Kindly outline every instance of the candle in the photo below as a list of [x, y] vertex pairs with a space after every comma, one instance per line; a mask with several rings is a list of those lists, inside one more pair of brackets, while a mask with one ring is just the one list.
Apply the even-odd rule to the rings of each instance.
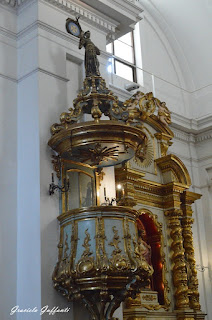
[[104, 196], [106, 199], [106, 188], [104, 186]]
[[52, 173], [52, 183], [54, 183], [54, 173]]

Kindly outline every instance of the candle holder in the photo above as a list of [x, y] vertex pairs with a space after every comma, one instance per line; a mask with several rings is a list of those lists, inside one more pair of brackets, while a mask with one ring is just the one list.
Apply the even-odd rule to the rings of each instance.
[[111, 206], [116, 202], [116, 198], [111, 198], [111, 201], [106, 195], [106, 189], [104, 186], [104, 196], [105, 202], [101, 205]]
[[60, 192], [64, 193], [69, 191], [69, 187], [70, 187], [69, 183], [69, 179], [67, 182], [65, 177], [64, 180], [64, 184], [61, 186], [55, 184], [54, 181], [54, 175], [52, 172], [52, 181], [50, 185], [49, 183], [49, 195], [55, 194], [54, 193], [55, 190], [60, 190]]
[[116, 202], [116, 198], [111, 198], [111, 201], [109, 198], [105, 197], [105, 203], [104, 204], [108, 206], [108, 205], [110, 206], [114, 205], [112, 204]]

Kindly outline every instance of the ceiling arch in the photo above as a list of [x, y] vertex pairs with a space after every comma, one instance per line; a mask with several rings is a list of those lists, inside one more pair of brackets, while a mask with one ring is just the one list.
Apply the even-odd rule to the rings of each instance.
[[166, 36], [170, 44], [174, 50], [178, 60], [181, 65], [181, 69], [184, 70], [184, 75], [187, 81], [189, 90], [194, 91], [212, 84], [212, 78], [211, 74], [212, 70], [212, 43], [210, 39], [212, 38], [212, 0], [204, 0], [200, 1], [196, 0], [189, 0], [185, 1], [181, 0], [176, 1], [172, 0], [139, 0], [144, 9], [144, 14], [146, 9], [154, 19]]

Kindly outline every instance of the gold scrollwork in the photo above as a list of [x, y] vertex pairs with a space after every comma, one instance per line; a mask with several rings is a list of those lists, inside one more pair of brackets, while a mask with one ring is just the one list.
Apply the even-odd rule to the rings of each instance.
[[96, 263], [97, 267], [97, 271], [105, 271], [109, 269], [109, 263], [105, 249], [105, 240], [107, 239], [105, 235], [104, 226], [104, 221], [103, 219], [98, 217], [97, 219], [96, 230], [96, 237], [95, 235], [96, 241], [96, 249], [97, 261]]
[[145, 94], [139, 91], [137, 91], [130, 99], [125, 101], [123, 105], [124, 105], [125, 109], [127, 107], [129, 113], [128, 116], [127, 123], [129, 123], [140, 120], [144, 121], [145, 119], [153, 114], [155, 110], [156, 105], [155, 104], [155, 100], [153, 96], [152, 92], [148, 93]]
[[61, 157], [59, 155], [55, 156], [57, 155], [52, 155], [52, 160], [53, 168], [55, 171], [58, 178], [59, 180], [61, 177]]
[[111, 265], [113, 269], [122, 270], [130, 269], [131, 267], [131, 266], [128, 260], [125, 256], [121, 254], [122, 250], [119, 247], [119, 243], [121, 243], [120, 238], [118, 234], [118, 229], [117, 231], [116, 226], [113, 226], [112, 228], [114, 235], [112, 240], [109, 244], [109, 245], [114, 247], [114, 249], [112, 252], [112, 257], [110, 260]]
[[147, 309], [148, 310], [158, 310], [162, 308], [162, 306], [158, 304], [153, 305], [149, 304], [142, 304], [142, 307]]
[[127, 218], [125, 218], [124, 225], [125, 225], [124, 232], [124, 237], [126, 245], [126, 251], [131, 262], [131, 265], [134, 266], [135, 271], [137, 268], [137, 262], [135, 258], [134, 257], [134, 253], [131, 245], [132, 241], [131, 242], [132, 238], [130, 233], [129, 222]]
[[90, 243], [89, 243], [91, 239], [87, 228], [85, 231], [85, 235], [84, 242], [82, 245], [85, 249], [82, 254], [80, 259], [77, 264], [76, 268], [78, 272], [83, 274], [92, 271], [94, 268], [94, 257], [92, 257], [90, 256], [94, 253], [90, 251]]
[[147, 295], [143, 295], [142, 298], [143, 299], [146, 301], [152, 301], [156, 300], [156, 297], [155, 296], [150, 294], [145, 294]]

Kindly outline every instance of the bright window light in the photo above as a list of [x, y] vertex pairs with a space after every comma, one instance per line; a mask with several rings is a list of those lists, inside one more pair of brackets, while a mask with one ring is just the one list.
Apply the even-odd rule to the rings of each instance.
[[133, 68], [130, 66], [116, 60], [115, 63], [115, 71], [116, 75], [117, 75], [128, 80], [133, 82]]

